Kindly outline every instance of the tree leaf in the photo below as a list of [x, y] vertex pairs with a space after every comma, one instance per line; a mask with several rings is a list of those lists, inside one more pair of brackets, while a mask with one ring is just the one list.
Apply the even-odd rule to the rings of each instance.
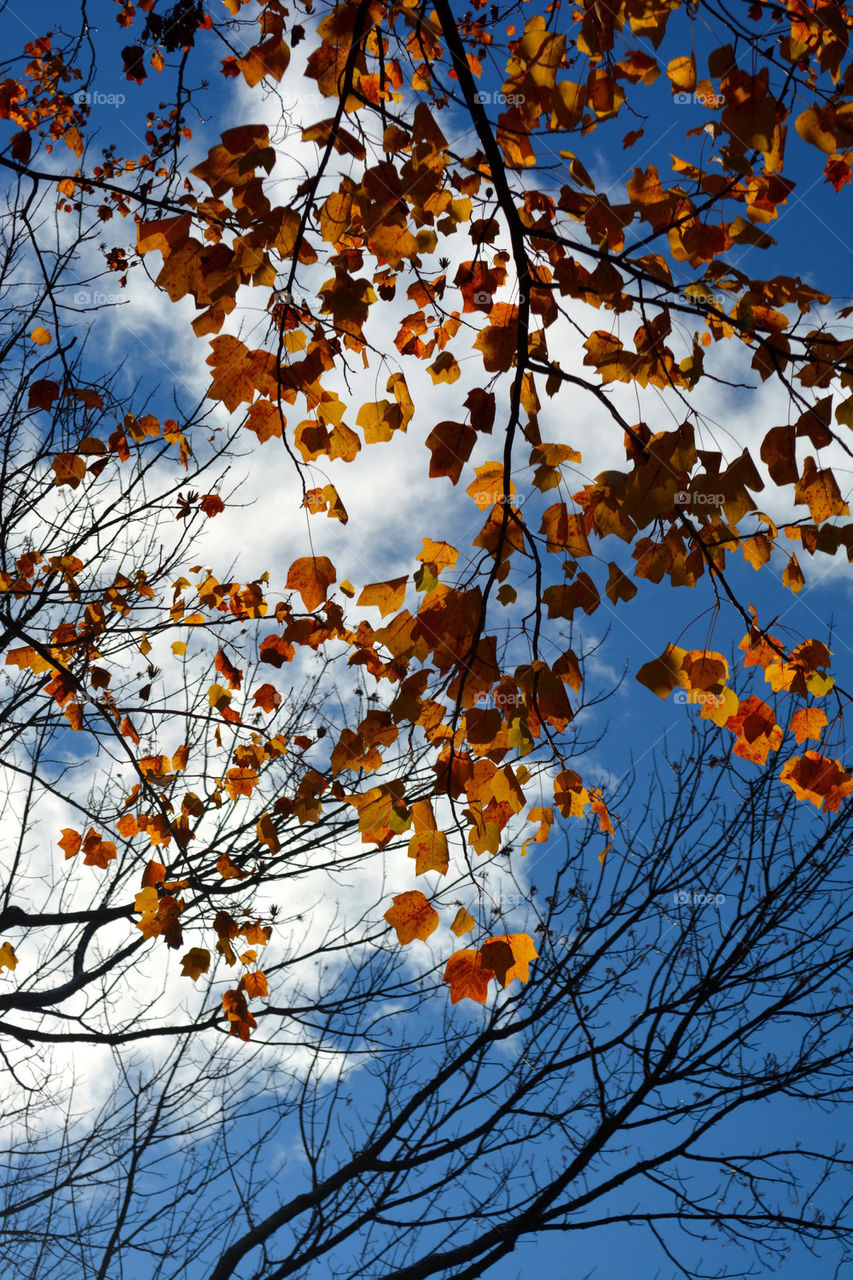
[[395, 929], [399, 944], [405, 945], [416, 939], [425, 940], [438, 928], [439, 920], [438, 914], [431, 906], [423, 894], [418, 891], [410, 891], [393, 897], [393, 906], [386, 911], [383, 918]]
[[473, 931], [476, 926], [476, 920], [469, 914], [465, 908], [460, 907], [451, 926], [451, 930], [456, 937], [460, 937], [469, 932]]
[[448, 960], [444, 971], [443, 980], [449, 984], [451, 1003], [456, 1004], [462, 999], [470, 999], [476, 1003], [485, 1004], [487, 997], [489, 983], [495, 975], [493, 971], [484, 965], [479, 951], [474, 949], [463, 949], [453, 953]]
[[206, 949], [193, 947], [182, 958], [182, 975], [189, 976], [194, 982], [203, 974], [209, 971], [211, 960], [210, 952]]
[[310, 556], [300, 558], [293, 562], [288, 571], [286, 588], [297, 590], [300, 594], [306, 608], [309, 612], [318, 608], [326, 599], [329, 586], [336, 582], [336, 572], [330, 560], [323, 556], [319, 557]]

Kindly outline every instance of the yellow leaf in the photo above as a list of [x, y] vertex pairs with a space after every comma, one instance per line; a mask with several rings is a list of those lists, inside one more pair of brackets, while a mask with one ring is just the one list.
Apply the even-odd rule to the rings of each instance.
[[666, 74], [672, 85], [674, 93], [679, 92], [693, 92], [696, 86], [696, 66], [695, 57], [691, 55], [678, 57], [671, 60], [668, 65]]
[[792, 555], [783, 573], [782, 581], [795, 595], [799, 592], [805, 584], [805, 580], [797, 560], [796, 555]]
[[51, 334], [43, 326], [39, 326], [32, 331], [30, 336], [35, 343], [42, 346], [49, 344], [52, 340]]
[[357, 601], [358, 606], [373, 606], [378, 607], [383, 618], [401, 607], [405, 598], [405, 592], [408, 575], [393, 580], [365, 585]]
[[[476, 479], [467, 487], [466, 492], [482, 510], [493, 506], [504, 494], [504, 468], [502, 463], [495, 461], [486, 463], [475, 468]], [[514, 482], [510, 481], [509, 493], [514, 495], [515, 489]]]
[[271, 818], [268, 814], [262, 815], [257, 824], [257, 835], [259, 842], [265, 844], [273, 855], [280, 850], [280, 844], [276, 830]]
[[701, 702], [701, 718], [710, 720], [719, 727], [724, 727], [729, 719], [736, 715], [739, 707], [739, 698], [732, 688], [727, 687], [715, 695], [699, 695]]
[[687, 651], [670, 644], [659, 658], [644, 664], [637, 673], [636, 679], [660, 698], [665, 700], [676, 686], [683, 686], [686, 682], [682, 669], [683, 660]]
[[415, 939], [426, 940], [437, 929], [439, 922], [438, 913], [432, 908], [423, 894], [418, 891], [411, 891], [394, 897], [392, 907], [385, 912], [383, 918], [395, 928], [399, 943], [404, 946]]
[[136, 894], [134, 904], [134, 911], [143, 914], [157, 913], [159, 902], [159, 896], [157, 890], [152, 886], [148, 886]]
[[453, 568], [456, 564], [458, 557], [458, 550], [446, 542], [436, 542], [429, 538], [423, 538], [423, 550], [417, 554], [416, 558], [439, 572], [444, 568]]
[[67, 147], [72, 150], [75, 156], [79, 158], [83, 152], [83, 142], [77, 126], [73, 126], [64, 133], [64, 141]]
[[426, 368], [435, 384], [444, 382], [453, 384], [461, 375], [461, 370], [457, 362], [450, 352], [444, 350], [431, 365]]
[[210, 706], [217, 710], [221, 710], [229, 705], [231, 698], [231, 694], [216, 682], [208, 687], [208, 697]]
[[4, 942], [0, 948], [0, 970], [5, 969], [13, 970], [17, 967], [18, 961], [13, 946], [8, 942]]
[[470, 932], [475, 928], [476, 922], [466, 909], [460, 907], [454, 920], [451, 929], [455, 936], [460, 937]]
[[447, 837], [443, 832], [425, 830], [414, 834], [410, 839], [408, 849], [408, 856], [416, 860], [415, 872], [419, 875], [427, 871], [436, 871], [442, 875], [447, 872], [449, 865], [449, 855]]

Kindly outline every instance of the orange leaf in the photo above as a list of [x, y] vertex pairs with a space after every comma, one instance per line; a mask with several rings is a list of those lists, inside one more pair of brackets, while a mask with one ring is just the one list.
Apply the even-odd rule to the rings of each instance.
[[272, 854], [279, 852], [280, 848], [280, 844], [274, 824], [269, 814], [264, 814], [258, 821], [256, 829], [257, 833], [258, 841], [266, 845]]
[[63, 139], [67, 147], [71, 149], [75, 156], [79, 158], [83, 152], [83, 142], [79, 131], [76, 126], [71, 126], [65, 133]]
[[272, 438], [281, 438], [283, 417], [277, 405], [267, 400], [258, 400], [249, 407], [245, 428], [255, 433], [261, 444]]
[[211, 518], [225, 510], [225, 503], [218, 495], [208, 494], [203, 496], [200, 502], [200, 507], [207, 517]]
[[269, 996], [269, 990], [266, 976], [263, 971], [258, 970], [251, 973], [244, 973], [242, 980], [242, 986], [249, 998], [265, 998]]
[[267, 713], [271, 713], [281, 704], [282, 698], [281, 694], [269, 683], [265, 683], [256, 690], [253, 696], [254, 705], [260, 708]]
[[236, 62], [242, 72], [247, 84], [252, 87], [268, 76], [280, 81], [289, 63], [290, 57], [290, 48], [280, 36], [273, 34], [268, 39], [249, 49], [246, 55]]
[[484, 966], [482, 962], [480, 952], [474, 949], [464, 949], [451, 954], [444, 971], [443, 980], [450, 985], [450, 997], [453, 1004], [465, 998], [484, 1004], [488, 994], [488, 984], [495, 975], [494, 971]]
[[422, 831], [411, 836], [408, 848], [408, 857], [416, 859], [415, 872], [419, 875], [427, 871], [436, 871], [442, 875], [447, 872], [449, 865], [449, 857], [447, 837], [442, 831]]
[[476, 441], [476, 431], [470, 426], [452, 421], [442, 421], [435, 426], [425, 442], [431, 453], [429, 472], [430, 477], [447, 476], [453, 484], [457, 483], [464, 464], [470, 456]]
[[257, 771], [253, 768], [247, 767], [236, 767], [228, 770], [226, 775], [225, 786], [231, 798], [235, 803], [238, 796], [251, 796], [258, 779]]
[[793, 789], [798, 799], [807, 800], [817, 806], [821, 806], [824, 812], [838, 811], [842, 800], [853, 793], [853, 778], [837, 760], [832, 760], [814, 751], [807, 751], [800, 757], [795, 757], [787, 762], [779, 778]]
[[509, 370], [515, 358], [518, 340], [518, 307], [505, 303], [498, 303], [489, 312], [489, 325], [479, 333], [473, 346], [483, 354], [485, 369], [492, 373]]
[[230, 1034], [239, 1036], [243, 1040], [248, 1041], [252, 1029], [257, 1027], [257, 1023], [253, 1015], [249, 1012], [245, 996], [242, 991], [231, 989], [224, 994], [222, 1000], [223, 1008], [230, 1026], [229, 1028]]
[[83, 836], [74, 829], [67, 828], [62, 830], [59, 844], [65, 855], [66, 860], [76, 855], [82, 844]]
[[525, 933], [521, 934], [503, 935], [488, 940], [481, 949], [481, 961], [484, 966], [493, 970], [501, 986], [505, 987], [516, 978], [526, 984], [529, 979], [529, 961], [538, 956], [533, 940]]
[[405, 945], [416, 939], [425, 940], [438, 928], [439, 916], [422, 893], [418, 891], [411, 891], [393, 897], [393, 906], [385, 912], [383, 918], [396, 930], [398, 942]]
[[569, 512], [564, 503], [558, 503], [547, 509], [543, 515], [540, 531], [546, 535], [546, 549], [550, 552], [564, 552], [575, 559], [592, 554], [586, 534], [583, 515]]
[[142, 879], [142, 884], [143, 888], [154, 887], [159, 883], [165, 882], [166, 870], [165, 865], [152, 858], [147, 864]]
[[828, 720], [825, 712], [818, 708], [801, 708], [794, 713], [790, 725], [790, 730], [794, 733], [797, 743], [802, 743], [806, 738], [820, 739], [823, 729], [827, 725]]
[[783, 573], [782, 580], [784, 585], [790, 588], [795, 595], [801, 590], [805, 583], [804, 576], [795, 555], [793, 553]]
[[[475, 468], [475, 480], [467, 487], [466, 492], [482, 510], [491, 507], [503, 497], [504, 491], [504, 468], [501, 462], [488, 462]], [[509, 495], [515, 494], [515, 484], [510, 480]]]
[[215, 670], [226, 679], [231, 690], [238, 690], [241, 688], [243, 672], [232, 664], [222, 649], [217, 652], [214, 663]]
[[328, 587], [336, 582], [336, 572], [329, 558], [322, 557], [302, 557], [293, 562], [289, 568], [286, 584], [286, 589], [294, 589], [299, 592], [308, 611], [312, 612], [326, 600]]
[[140, 737], [129, 717], [125, 716], [121, 722], [120, 729], [121, 734], [138, 746], [140, 742]]
[[86, 464], [83, 458], [69, 453], [60, 453], [53, 461], [51, 466], [55, 473], [57, 486], [67, 485], [76, 490], [86, 474]]
[[91, 827], [83, 841], [84, 864], [98, 867], [105, 870], [109, 862], [116, 859], [116, 847], [114, 843], [105, 840]]
[[393, 580], [365, 585], [356, 603], [360, 606], [370, 606], [377, 607], [383, 617], [399, 609], [402, 605], [405, 598], [405, 592], [408, 575]]
[[52, 664], [40, 654], [30, 645], [8, 650], [6, 658], [6, 665], [18, 666], [22, 670], [28, 668], [32, 670], [34, 674], [40, 674], [44, 672], [53, 670]]
[[673, 689], [685, 683], [682, 666], [686, 651], [670, 643], [660, 657], [644, 664], [637, 673], [636, 679], [660, 698], [666, 699]]

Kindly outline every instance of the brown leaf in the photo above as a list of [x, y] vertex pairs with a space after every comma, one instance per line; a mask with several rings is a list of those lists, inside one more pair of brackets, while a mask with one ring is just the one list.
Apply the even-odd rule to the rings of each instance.
[[182, 958], [182, 975], [191, 977], [193, 981], [210, 969], [211, 957], [209, 950], [201, 948], [191, 948]]

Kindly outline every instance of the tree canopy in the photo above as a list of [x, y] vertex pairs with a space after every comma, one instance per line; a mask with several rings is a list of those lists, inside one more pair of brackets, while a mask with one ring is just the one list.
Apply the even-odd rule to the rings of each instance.
[[[287, 1043], [316, 1089], [257, 1127], [298, 1116], [313, 1181], [222, 1245], [215, 1229], [198, 1245], [212, 1280], [224, 1280], [303, 1211], [315, 1212], [312, 1242], [256, 1264], [264, 1280], [298, 1271], [361, 1236], [338, 1200], [369, 1184], [372, 1216], [393, 1231], [417, 1194], [431, 1204], [414, 1251], [372, 1255], [376, 1276], [479, 1275], [523, 1237], [581, 1208], [563, 1194], [615, 1135], [687, 1114], [666, 1090], [713, 1066], [702, 1106], [719, 1119], [749, 1098], [813, 1086], [835, 1102], [842, 1054], [830, 991], [843, 957], [838, 876], [853, 780], [844, 752], [851, 654], [822, 580], [841, 584], [853, 553], [849, 498], [853, 385], [847, 234], [853, 148], [853, 18], [842, 3], [645, 0], [485, 3], [276, 0], [118, 0], [97, 10], [44, 6], [44, 31], [8, 39], [0, 87], [2, 398], [0, 609], [4, 687], [0, 739], [5, 795], [0, 950], [0, 1031], [16, 1081], [33, 1045], [58, 1057], [76, 1043], [116, 1054], [124, 1090], [97, 1131], [68, 1128], [68, 1187], [93, 1187], [92, 1142], [126, 1152], [128, 1218], [92, 1229], [104, 1278], [146, 1213], [136, 1164], [155, 1148], [156, 1110], [127, 1070], [131, 1045], [162, 1044], [150, 1087], [183, 1135], [192, 1131], [186, 1070], [239, 1110], [252, 1054]], [[456, 1148], [465, 1171], [478, 1167], [493, 1131], [503, 1159], [557, 1125], [549, 1088], [583, 1075], [564, 1136], [580, 1153], [456, 1252], [428, 1242], [452, 1208], [431, 1180]], [[322, 1132], [340, 1121], [342, 1071], [324, 1095], [327, 1056], [376, 1061], [377, 1101], [343, 1162], [321, 1171]], [[649, 1215], [713, 1218], [667, 1161], [704, 1159], [695, 1115], [672, 1150], [641, 1151], [613, 1192], [637, 1177], [663, 1162], [669, 1179]], [[724, 1085], [726, 1055], [745, 1053], [791, 1012], [810, 1026], [784, 1068], [739, 1064]], [[514, 1065], [496, 1114], [486, 1098], [501, 1044], [547, 1042], [542, 1077]], [[419, 1045], [436, 1078], [417, 1087], [418, 1056], [404, 1048], [422, 1000], [431, 1012]], [[678, 872], [710, 772], [714, 821]], [[569, 967], [553, 919], [577, 909], [583, 942]], [[713, 944], [697, 893], [738, 904]], [[751, 1197], [744, 1233], [780, 1222], [738, 1163]], [[229, 1174], [225, 1159], [189, 1165], [212, 1189]], [[686, 910], [661, 953], [663, 901]], [[786, 992], [772, 1012], [757, 1013], [761, 984]], [[796, 981], [808, 929], [821, 943]], [[150, 1127], [122, 1147], [129, 1112]], [[822, 1236], [817, 1215], [781, 1225]], [[635, 1023], [625, 1001], [633, 982], [644, 1011]], [[454, 1132], [469, 1070], [475, 1095]], [[36, 1219], [55, 1193], [32, 1190]], [[672, 762], [674, 798], [658, 776]], [[604, 1014], [626, 1024], [608, 1040]], [[824, 1234], [844, 1237], [840, 1210]]]

